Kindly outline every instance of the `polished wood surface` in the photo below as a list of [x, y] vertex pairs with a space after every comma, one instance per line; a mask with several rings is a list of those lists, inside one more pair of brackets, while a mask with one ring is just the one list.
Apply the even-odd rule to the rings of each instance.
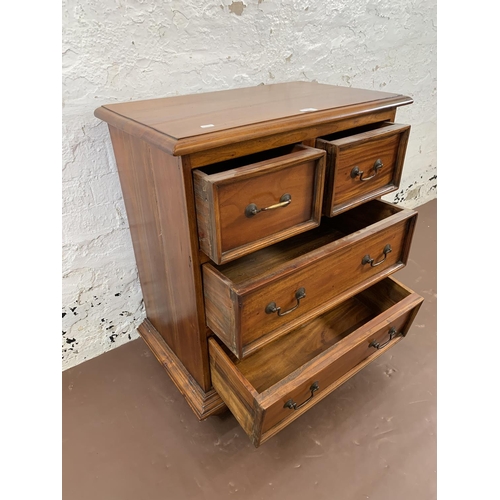
[[[211, 386], [207, 354], [206, 331], [200, 328], [199, 311], [202, 307], [202, 295], [197, 293], [195, 273], [199, 273], [199, 268], [193, 269], [192, 262], [196, 255], [192, 253], [190, 229], [181, 159], [172, 156], [111, 126], [110, 131], [132, 239], [148, 319], [198, 383], [202, 389], [209, 390]], [[201, 287], [201, 276], [198, 282]]]
[[95, 111], [96, 116], [117, 127], [123, 126], [123, 120], [141, 125], [137, 129], [138, 133], [145, 134], [155, 131], [165, 137], [164, 149], [175, 155], [184, 155], [243, 141], [336, 121], [351, 117], [358, 117], [412, 103], [412, 98], [403, 95], [305, 82], [292, 82], [224, 91], [114, 104], [107, 104]]
[[[256, 163], [248, 163], [262, 158], [244, 157], [232, 161], [219, 163], [193, 172], [200, 248], [217, 264], [229, 261], [319, 225], [321, 217], [323, 188], [324, 184], [325, 151], [293, 144], [291, 147], [273, 150], [265, 155], [258, 155], [268, 157]], [[277, 204], [285, 194], [292, 196], [289, 205], [272, 210], [262, 212], [250, 217], [246, 215], [246, 207], [252, 204], [261, 209]]]
[[[325, 190], [324, 215], [333, 216], [367, 201], [380, 197], [399, 188], [410, 128], [408, 125], [404, 125], [389, 123], [383, 123], [362, 128], [347, 135], [345, 132], [316, 140], [317, 147], [327, 150], [327, 178]], [[361, 176], [352, 177], [351, 172], [356, 167], [363, 172], [363, 179], [371, 178], [367, 180], [362, 180]], [[373, 167], [376, 161], [381, 161], [383, 165], [375, 174]]]
[[[282, 123], [278, 125], [266, 124], [267, 135], [262, 136], [263, 128], [262, 124], [252, 126], [255, 130], [242, 135], [238, 128], [232, 132], [232, 142], [228, 142], [227, 134], [222, 133], [209, 136], [211, 141], [203, 150], [198, 150], [193, 147], [186, 148], [192, 167], [195, 168], [207, 165], [217, 161], [221, 161], [266, 150], [301, 142], [305, 145], [314, 146], [317, 137], [347, 130], [354, 127], [386, 121], [391, 121], [395, 119], [396, 109], [392, 107], [385, 107], [368, 111], [365, 106], [359, 106], [357, 110], [350, 109], [345, 115], [333, 116], [328, 112], [315, 113], [316, 120], [299, 127], [286, 126]], [[152, 128], [146, 130], [150, 131], [154, 132]], [[171, 147], [165, 144], [166, 148]]]
[[[397, 130], [393, 124], [397, 107], [412, 103], [412, 99], [403, 95], [299, 82], [253, 88], [100, 106], [94, 114], [108, 123], [121, 182], [147, 315], [139, 332], [200, 419], [223, 410], [225, 402], [257, 446], [269, 438], [382, 353], [366, 346], [368, 338], [383, 341], [389, 321], [407, 329], [418, 309], [419, 298], [403, 286], [384, 278], [406, 265], [417, 214], [371, 198], [380, 196], [399, 183], [408, 127]], [[381, 155], [389, 168], [367, 188], [341, 182], [353, 161], [362, 168]], [[312, 400], [296, 412], [283, 407], [283, 398], [292, 396], [298, 404], [306, 398], [314, 376], [319, 378], [321, 387]], [[245, 206], [253, 202], [258, 208], [276, 204], [286, 191], [293, 196], [289, 206], [244, 217]], [[361, 264], [366, 253], [378, 262], [387, 243], [393, 250], [378, 267]], [[299, 307], [284, 316], [264, 313], [271, 300], [284, 311]], [[325, 181], [326, 155], [331, 161], [329, 180]], [[303, 286], [307, 294], [297, 302], [295, 294]], [[232, 352], [215, 341], [214, 331]]]
[[[278, 383], [285, 377], [320, 354], [329, 347], [337, 343], [376, 316], [375, 308], [371, 308], [355, 296], [339, 304], [315, 320], [294, 330], [287, 335], [280, 337], [265, 347], [237, 362], [238, 369], [258, 392], [261, 393]], [[279, 364], [279, 370], [275, 365]]]
[[216, 131], [232, 129], [253, 124], [297, 116], [304, 116], [308, 113], [342, 108], [375, 101], [399, 100], [402, 104], [412, 100], [399, 94], [344, 87], [338, 87], [308, 82], [291, 82], [289, 83], [266, 85], [189, 95], [105, 105], [107, 109], [177, 139], [181, 139], [210, 134]]
[[[279, 336], [298, 326], [404, 266], [407, 260], [407, 241], [412, 238], [416, 213], [410, 210], [403, 210], [375, 199], [366, 208], [376, 222], [359, 230], [355, 213], [347, 212], [338, 218], [325, 219], [319, 228], [254, 253], [247, 257], [226, 265], [216, 266], [206, 263], [203, 267], [207, 324], [237, 357], [242, 358]], [[295, 293], [301, 287], [305, 288], [306, 295], [295, 310], [283, 317], [266, 313], [266, 306], [273, 301], [285, 311], [292, 308], [296, 303]], [[374, 267], [362, 263], [363, 257], [368, 254], [378, 261], [383, 258], [383, 249], [388, 243], [393, 248], [383, 263]], [[342, 232], [338, 230], [338, 222], [342, 227]]]
[[[230, 392], [232, 400], [225, 401], [254, 443], [257, 447], [273, 434], [276, 427], [282, 428], [320, 400], [357, 371], [358, 366], [377, 358], [380, 352], [388, 349], [400, 340], [401, 336], [396, 337], [379, 351], [370, 345], [373, 341], [386, 342], [391, 327], [397, 328], [398, 335], [406, 334], [423, 299], [419, 295], [387, 277], [383, 282], [375, 284], [370, 290], [371, 296], [380, 296], [376, 304], [362, 300], [363, 292], [255, 353], [246, 359], [238, 361], [225, 352], [215, 339], [209, 339], [212, 372], [218, 374], [214, 379], [214, 386], [219, 393]], [[319, 382], [319, 389], [301, 410], [294, 410], [283, 406], [290, 398], [299, 405], [311, 396], [310, 387], [315, 382]]]

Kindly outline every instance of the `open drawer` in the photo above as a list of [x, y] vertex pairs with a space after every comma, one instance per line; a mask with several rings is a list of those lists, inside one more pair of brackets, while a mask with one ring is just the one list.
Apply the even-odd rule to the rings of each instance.
[[318, 226], [321, 218], [325, 165], [325, 151], [297, 144], [279, 148], [214, 164], [195, 170], [193, 174], [199, 243], [202, 251], [218, 264], [230, 261], [276, 242]]
[[392, 278], [387, 278], [338, 305], [326, 313], [273, 342], [243, 360], [238, 360], [218, 343], [214, 336], [209, 339], [210, 366], [213, 386], [251, 439], [256, 447], [281, 430], [405, 336], [423, 300], [420, 296]]
[[333, 134], [316, 140], [316, 147], [326, 150], [327, 154], [326, 169], [326, 177], [323, 213], [328, 216], [334, 216], [369, 200], [377, 198], [396, 190], [399, 186], [411, 126], [387, 122], [383, 122]]
[[203, 265], [203, 282], [207, 325], [238, 358], [243, 358], [267, 343], [328, 310], [334, 305], [350, 297], [403, 267], [407, 261], [417, 213], [379, 200], [374, 200], [333, 218], [323, 218], [321, 225], [305, 234], [296, 236], [221, 266], [207, 263]]

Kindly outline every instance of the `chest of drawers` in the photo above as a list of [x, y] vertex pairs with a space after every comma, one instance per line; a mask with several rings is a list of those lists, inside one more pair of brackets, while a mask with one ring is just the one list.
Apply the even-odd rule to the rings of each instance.
[[301, 82], [274, 85], [106, 105], [96, 109], [95, 115], [108, 123], [129, 222], [147, 317], [138, 330], [200, 420], [229, 408], [255, 445], [259, 446], [396, 343], [406, 336], [423, 299], [390, 276], [407, 262], [417, 214], [382, 201], [380, 197], [399, 187], [410, 126], [395, 123], [396, 108], [413, 102], [403, 95]]

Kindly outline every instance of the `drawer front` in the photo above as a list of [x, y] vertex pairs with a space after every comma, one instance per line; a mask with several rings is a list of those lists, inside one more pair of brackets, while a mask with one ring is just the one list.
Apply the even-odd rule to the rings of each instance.
[[228, 279], [209, 264], [203, 266], [204, 284], [207, 324], [238, 358], [242, 358], [277, 337], [284, 334], [327, 310], [334, 305], [398, 270], [406, 264], [417, 213], [406, 210], [397, 217], [390, 218], [378, 227], [371, 226], [344, 239], [305, 255], [300, 263], [291, 262], [286, 266], [255, 282], [251, 283], [237, 290]]
[[[373, 292], [375, 301], [387, 301], [387, 305], [375, 317], [371, 316], [361, 324], [356, 324], [356, 319], [351, 320], [355, 326], [353, 331], [290, 373], [285, 370], [279, 371], [280, 358], [275, 359], [276, 369], [282, 379], [262, 391], [254, 388], [250, 380], [258, 380], [250, 367], [250, 359], [234, 363], [213, 337], [209, 339], [212, 379], [214, 386], [256, 446], [260, 444], [281, 430], [405, 336], [423, 300], [420, 296], [405, 287], [406, 296], [395, 301], [388, 300], [383, 294], [390, 294], [393, 287], [403, 287], [388, 277], [380, 287], [375, 286]], [[307, 349], [307, 336], [311, 336], [311, 345], [326, 334], [331, 321], [338, 320], [333, 312], [325, 314], [291, 333], [288, 348], [283, 339], [279, 340], [288, 357], [293, 354], [296, 343], [301, 350]], [[253, 371], [259, 370], [259, 361], [255, 361]], [[271, 344], [262, 350], [273, 348]], [[258, 354], [265, 359], [265, 354]]]
[[384, 195], [395, 190], [399, 187], [409, 134], [410, 126], [390, 123], [377, 124], [370, 130], [346, 137], [327, 139], [317, 139], [316, 146], [327, 151], [327, 160], [326, 183], [324, 202], [324, 214], [330, 216], [335, 215], [367, 201]]
[[[263, 395], [265, 398], [262, 403], [265, 408], [262, 424], [262, 434], [266, 434], [274, 427], [283, 421], [287, 421], [297, 411], [303, 408], [304, 412], [341, 384], [330, 387], [338, 380], [366, 359], [375, 355], [380, 351], [398, 342], [402, 338], [401, 330], [405, 327], [413, 312], [409, 311], [381, 326], [377, 326], [373, 333], [370, 328], [357, 338], [355, 343], [348, 345], [343, 346], [334, 360], [325, 360], [312, 370], [308, 378], [297, 386], [277, 397], [274, 389]], [[381, 345], [390, 342], [381, 349], [376, 349], [375, 344]], [[316, 383], [316, 390], [311, 394], [311, 387]], [[391, 338], [390, 332], [395, 329], [395, 337]], [[290, 400], [293, 404], [287, 405]], [[304, 405], [296, 409], [300, 405]]]
[[[404, 221], [366, 238], [354, 244], [332, 252], [324, 258], [285, 277], [281, 277], [254, 292], [247, 294], [241, 302], [241, 335], [244, 345], [248, 345], [267, 334], [275, 332], [284, 325], [326, 304], [328, 308], [336, 297], [366, 281], [372, 281], [376, 276], [385, 275], [387, 270], [402, 266], [402, 254], [405, 247], [405, 239], [408, 232], [408, 221]], [[299, 301], [295, 310], [281, 317], [276, 313], [269, 314], [266, 310], [269, 303], [274, 302], [285, 312], [293, 308], [297, 303], [295, 295], [303, 287], [306, 296]], [[365, 255], [372, 256], [381, 263], [373, 268], [368, 264], [361, 264]], [[391, 245], [392, 251], [385, 256], [382, 251], [386, 245]]]
[[257, 163], [212, 174], [205, 173], [201, 169], [193, 172], [200, 248], [216, 263], [224, 263], [319, 225], [321, 214], [325, 164], [325, 151], [298, 145], [293, 147], [291, 153]]

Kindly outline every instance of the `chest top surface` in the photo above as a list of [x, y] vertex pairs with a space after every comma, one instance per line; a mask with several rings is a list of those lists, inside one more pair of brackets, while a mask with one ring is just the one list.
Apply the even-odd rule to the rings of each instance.
[[307, 82], [291, 82], [212, 92], [103, 105], [95, 111], [95, 116], [116, 127], [152, 141], [171, 154], [182, 155], [248, 139], [256, 139], [274, 134], [316, 126], [320, 124], [394, 108], [413, 103], [413, 98], [399, 94]]
[[399, 94], [307, 82], [291, 82], [204, 93], [104, 105], [103, 107], [124, 117], [152, 128], [177, 140], [209, 134], [215, 132], [258, 123], [308, 115], [312, 118], [316, 111], [337, 110], [367, 103], [391, 104], [393, 107], [411, 103], [411, 98]]

